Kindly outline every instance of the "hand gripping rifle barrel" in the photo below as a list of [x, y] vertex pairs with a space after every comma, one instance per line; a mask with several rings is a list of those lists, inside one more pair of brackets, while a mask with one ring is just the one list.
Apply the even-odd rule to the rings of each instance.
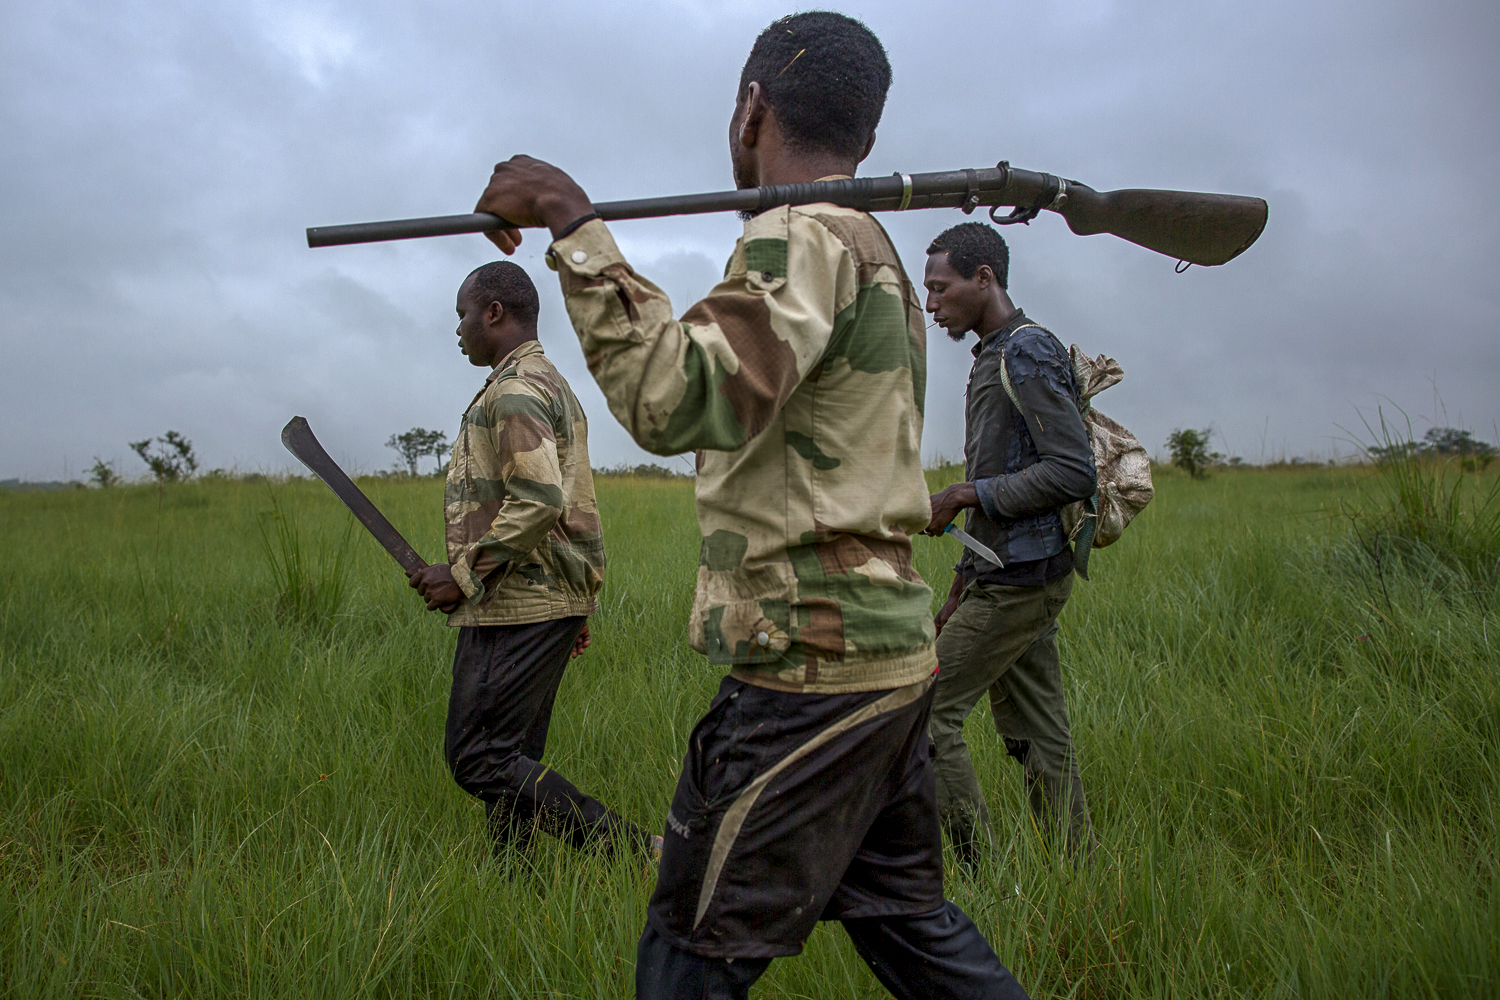
[[[933, 208], [958, 208], [969, 214], [983, 205], [997, 224], [1027, 223], [1045, 209], [1062, 215], [1076, 235], [1108, 233], [1187, 263], [1209, 266], [1226, 263], [1249, 247], [1264, 229], [1269, 208], [1262, 198], [1159, 190], [1123, 190], [1100, 193], [1078, 182], [1048, 174], [1016, 169], [1003, 162], [992, 168], [832, 180], [690, 195], [598, 203], [593, 206], [600, 219], [609, 221], [733, 211], [757, 213], [777, 206], [828, 203], [870, 212]], [[496, 215], [471, 214], [308, 228], [308, 246], [317, 247], [491, 231], [517, 227]], [[1006, 216], [998, 210], [1012, 208]]]

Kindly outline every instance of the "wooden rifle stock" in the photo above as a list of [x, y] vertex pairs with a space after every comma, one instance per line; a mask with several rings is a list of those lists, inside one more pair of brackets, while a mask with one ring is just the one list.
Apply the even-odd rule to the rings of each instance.
[[[1108, 233], [1184, 262], [1208, 266], [1223, 264], [1246, 250], [1261, 234], [1269, 211], [1263, 199], [1228, 195], [1152, 190], [1097, 192], [1084, 185], [1048, 174], [1016, 169], [1003, 162], [993, 168], [845, 179], [701, 194], [598, 203], [593, 208], [604, 221], [731, 211], [758, 212], [782, 205], [830, 203], [869, 212], [933, 208], [959, 208], [968, 213], [981, 206], [990, 207], [990, 218], [998, 224], [1027, 223], [1044, 209], [1060, 213], [1077, 235]], [[307, 229], [308, 246], [315, 247], [480, 232], [517, 227], [497, 216], [480, 213]], [[998, 214], [1001, 207], [1014, 209], [1009, 215]]]

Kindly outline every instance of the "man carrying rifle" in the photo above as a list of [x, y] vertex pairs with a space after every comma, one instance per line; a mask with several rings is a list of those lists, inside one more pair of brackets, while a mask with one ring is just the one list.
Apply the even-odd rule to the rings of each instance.
[[926, 267], [927, 309], [956, 343], [972, 331], [979, 335], [966, 394], [965, 480], [933, 496], [929, 534], [940, 534], [961, 510], [969, 509], [967, 530], [1005, 564], [999, 566], [965, 549], [946, 602], [937, 615], [939, 673], [931, 723], [936, 755], [938, 803], [957, 855], [970, 868], [990, 836], [988, 811], [961, 731], [980, 696], [988, 693], [995, 725], [1010, 755], [1023, 767], [1033, 812], [1049, 827], [1061, 822], [1068, 846], [1075, 854], [1091, 842], [1092, 832], [1063, 694], [1057, 645], [1057, 617], [1070, 595], [1074, 563], [1060, 509], [1095, 492], [1096, 470], [1088, 433], [1080, 413], [1080, 393], [1067, 348], [1013, 305], [1007, 291], [1009, 251], [999, 232], [982, 223], [965, 223], [946, 230], [931, 243]]
[[512, 262], [494, 262], [478, 268], [463, 281], [457, 296], [459, 347], [473, 365], [493, 369], [463, 416], [447, 475], [445, 513], [449, 564], [434, 564], [409, 575], [430, 610], [451, 610], [448, 624], [460, 627], [445, 739], [448, 764], [458, 786], [482, 800], [497, 851], [538, 827], [580, 848], [613, 846], [651, 851], [653, 839], [541, 763], [553, 703], [567, 662], [590, 645], [587, 617], [595, 611], [606, 559], [588, 459], [586, 417], [568, 384], [544, 354], [536, 335], [539, 299], [528, 274]]
[[[642, 446], [658, 454], [698, 451], [697, 505], [703, 541], [690, 635], [693, 647], [730, 672], [693, 734], [667, 821], [665, 852], [636, 958], [640, 997], [743, 997], [774, 957], [798, 954], [818, 920], [840, 920], [874, 973], [897, 997], [1025, 997], [971, 921], [942, 895], [941, 840], [926, 730], [935, 666], [929, 590], [912, 567], [910, 535], [928, 525], [930, 512], [920, 460], [926, 336], [919, 299], [883, 229], [867, 214], [826, 204], [771, 209], [747, 220], [721, 283], [677, 320], [665, 293], [633, 271], [578, 184], [548, 164], [520, 156], [498, 166], [477, 208], [523, 225], [546, 225], [555, 239], [549, 252], [589, 366], [616, 416]], [[740, 188], [850, 176], [871, 148], [891, 76], [884, 49], [866, 27], [843, 15], [821, 12], [783, 17], [760, 34], [743, 70], [729, 132], [735, 179]], [[521, 238], [511, 229], [490, 236], [507, 253]]]

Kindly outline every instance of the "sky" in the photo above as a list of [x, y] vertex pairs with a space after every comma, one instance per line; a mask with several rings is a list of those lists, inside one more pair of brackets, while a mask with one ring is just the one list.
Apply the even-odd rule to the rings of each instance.
[[[467, 271], [499, 255], [480, 235], [308, 250], [305, 226], [471, 211], [495, 161], [523, 151], [563, 166], [599, 201], [731, 188], [726, 128], [740, 69], [757, 32], [792, 7], [756, 2], [450, 3], [56, 0], [0, 5], [0, 479], [77, 479], [97, 457], [136, 477], [146, 471], [127, 443], [175, 429], [190, 438], [204, 468], [291, 469], [278, 432], [293, 414], [305, 415], [335, 458], [359, 472], [391, 467], [386, 438], [417, 425], [452, 432], [483, 378], [456, 350], [454, 293]], [[893, 64], [893, 88], [865, 175], [992, 166], [998, 160], [1079, 179], [1097, 189], [1152, 187], [1259, 195], [1271, 205], [1262, 239], [1231, 264], [1173, 274], [1173, 261], [1108, 236], [1075, 237], [1055, 214], [1010, 229], [1013, 300], [1065, 342], [1119, 359], [1127, 378], [1094, 402], [1161, 454], [1174, 427], [1213, 428], [1215, 449], [1251, 461], [1349, 455], [1382, 411], [1419, 435], [1437, 423], [1500, 439], [1500, 283], [1490, 274], [1500, 258], [1500, 4], [1489, 2], [947, 2], [839, 4], [881, 36]], [[685, 310], [720, 274], [741, 224], [731, 215], [617, 223], [612, 228], [629, 260]], [[628, 440], [591, 382], [543, 254], [546, 234], [531, 230], [517, 257], [542, 292], [541, 340], [588, 410], [595, 467], [654, 460]], [[961, 456], [968, 349], [930, 330], [925, 457]], [[918, 281], [930, 237], [964, 218], [954, 209], [881, 216]]]

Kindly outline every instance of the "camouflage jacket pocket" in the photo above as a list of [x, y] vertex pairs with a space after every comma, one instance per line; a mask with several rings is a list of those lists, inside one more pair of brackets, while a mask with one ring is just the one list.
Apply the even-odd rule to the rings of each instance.
[[692, 646], [706, 654], [712, 664], [731, 665], [769, 664], [779, 661], [792, 644], [788, 629], [790, 614], [787, 600], [767, 599], [737, 601], [695, 610], [692, 626]]

